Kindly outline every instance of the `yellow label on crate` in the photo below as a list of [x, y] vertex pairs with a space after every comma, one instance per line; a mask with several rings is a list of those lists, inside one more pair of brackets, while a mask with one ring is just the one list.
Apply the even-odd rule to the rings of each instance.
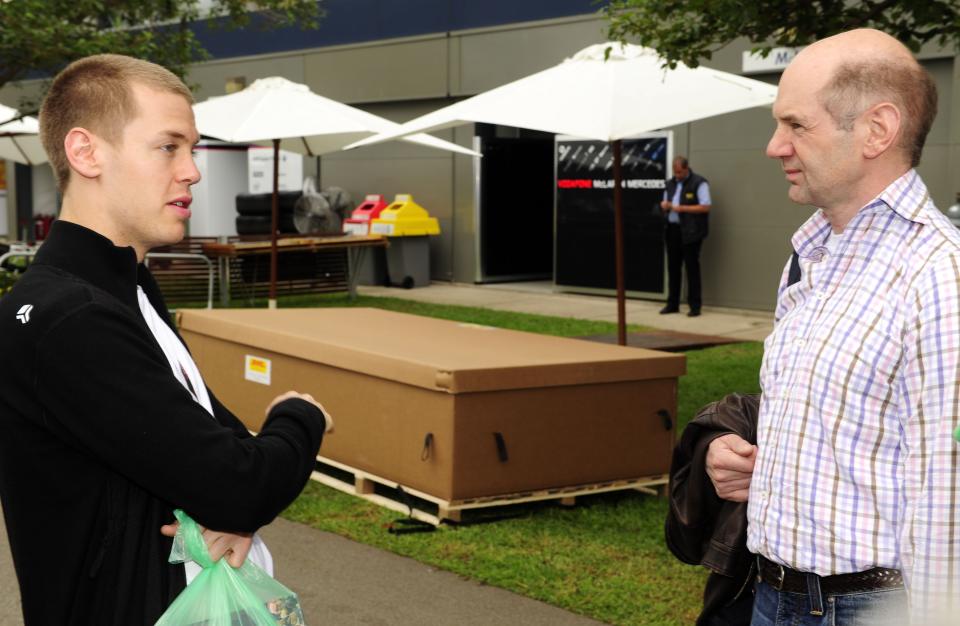
[[270, 360], [262, 357], [258, 357], [250, 355], [245, 355], [245, 379], [254, 382], [266, 385], [271, 385], [271, 374], [272, 364]]

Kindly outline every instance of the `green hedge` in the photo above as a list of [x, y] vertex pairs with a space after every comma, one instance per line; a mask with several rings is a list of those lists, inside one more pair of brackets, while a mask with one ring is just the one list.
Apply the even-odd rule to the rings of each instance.
[[4, 269], [0, 269], [0, 298], [12, 289], [13, 285], [16, 281], [20, 274], [18, 271], [9, 271]]

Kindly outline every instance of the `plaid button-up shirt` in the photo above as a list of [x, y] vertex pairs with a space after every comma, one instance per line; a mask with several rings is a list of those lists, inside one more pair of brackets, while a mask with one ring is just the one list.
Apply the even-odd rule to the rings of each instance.
[[766, 340], [761, 375], [763, 396], [758, 425], [758, 456], [750, 488], [748, 548], [774, 561], [796, 569], [826, 575], [857, 572], [876, 567], [898, 568], [904, 571], [914, 617], [922, 618], [954, 598], [960, 611], [960, 448], [951, 436], [960, 416], [960, 232], [935, 208], [920, 177], [911, 169], [857, 213], [836, 241], [834, 254], [824, 244], [831, 227], [819, 210], [796, 233], [791, 241], [799, 257], [802, 279], [788, 287], [786, 268], [779, 289], [774, 332]]

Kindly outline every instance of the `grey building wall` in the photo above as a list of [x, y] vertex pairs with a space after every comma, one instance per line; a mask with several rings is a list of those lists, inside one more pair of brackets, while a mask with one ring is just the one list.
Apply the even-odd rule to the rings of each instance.
[[[228, 79], [244, 76], [248, 85], [258, 78], [277, 74], [308, 85], [314, 91], [401, 123], [469, 96], [547, 68], [588, 45], [604, 40], [604, 22], [592, 16], [523, 24], [303, 51], [264, 58], [234, 59], [197, 64], [188, 75], [198, 100], [223, 93]], [[393, 142], [320, 157], [321, 184], [345, 187], [356, 200], [369, 193], [381, 193], [390, 198], [399, 193], [407, 193], [439, 219], [442, 235], [431, 240], [432, 279], [472, 282], [478, 278], [474, 192], [474, 158], [403, 143]], [[470, 148], [473, 138], [472, 124], [434, 134]]]
[[[551, 66], [588, 45], [605, 40], [605, 23], [593, 15], [270, 55], [208, 62], [193, 67], [188, 78], [199, 100], [224, 93], [227, 81], [241, 76], [249, 84], [258, 78], [277, 75], [306, 84], [315, 91], [401, 123], [467, 97]], [[692, 168], [710, 179], [714, 204], [710, 236], [703, 248], [704, 302], [709, 305], [772, 309], [777, 281], [788, 256], [790, 235], [814, 210], [790, 203], [780, 165], [763, 154], [773, 126], [770, 109], [753, 109], [675, 127], [675, 153], [690, 156]], [[321, 157], [315, 165], [305, 164], [306, 173], [318, 166], [322, 184], [346, 187], [357, 201], [366, 193], [409, 193], [441, 221], [442, 235], [432, 241], [432, 278], [470, 283], [478, 279], [474, 158], [397, 142]], [[930, 47], [918, 55], [937, 81], [941, 104], [919, 169], [939, 207], [945, 210], [960, 187], [960, 106], [953, 106], [960, 96], [960, 70], [953, 54]], [[750, 47], [744, 42], [735, 42], [720, 51], [706, 65], [739, 74], [742, 52]], [[43, 87], [36, 83], [0, 88], [0, 102], [14, 106]], [[472, 145], [473, 127], [468, 125], [436, 134], [465, 146]], [[779, 73], [752, 77], [776, 83]]]
[[[197, 65], [190, 78], [200, 84], [199, 98], [222, 91], [225, 79], [243, 74], [249, 79], [277, 73], [308, 84], [313, 90], [400, 122], [548, 67], [588, 45], [605, 40], [605, 23], [591, 15], [583, 17], [308, 51], [276, 59], [272, 64], [261, 60], [238, 60]], [[789, 237], [814, 209], [793, 204], [787, 198], [787, 184], [777, 163], [764, 155], [773, 125], [770, 109], [753, 109], [675, 127], [675, 153], [689, 155], [693, 168], [711, 180], [714, 202], [710, 236], [703, 249], [705, 304], [760, 309], [773, 308], [777, 282], [790, 251]], [[322, 184], [345, 186], [356, 197], [366, 193], [414, 193], [415, 199], [439, 218], [443, 233], [432, 244], [432, 278], [470, 283], [478, 279], [473, 159], [395, 142], [321, 158]], [[940, 112], [933, 127], [920, 171], [941, 209], [952, 203], [960, 151], [960, 124], [953, 106], [957, 69], [953, 57], [930, 48], [920, 55], [940, 88]], [[746, 42], [735, 42], [717, 53], [707, 65], [739, 74]], [[466, 146], [471, 145], [472, 129], [469, 125], [437, 134]], [[753, 77], [776, 84], [780, 73]]]

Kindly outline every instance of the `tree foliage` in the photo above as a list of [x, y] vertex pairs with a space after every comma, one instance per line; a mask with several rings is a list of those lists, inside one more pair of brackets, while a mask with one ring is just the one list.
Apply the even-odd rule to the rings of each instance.
[[753, 51], [766, 54], [775, 46], [795, 47], [809, 44], [818, 39], [857, 27], [871, 27], [890, 33], [916, 52], [926, 42], [934, 42], [946, 47], [960, 44], [960, 1], [955, 0], [717, 0], [611, 0], [604, 10], [610, 22], [610, 39], [622, 41], [632, 41], [657, 50], [672, 68], [680, 61], [694, 68], [701, 60], [710, 59], [713, 52], [739, 37], [747, 37], [755, 46]]
[[71, 61], [88, 55], [109, 52], [129, 55], [154, 61], [182, 76], [190, 63], [208, 57], [191, 26], [205, 21], [213, 26], [242, 27], [251, 23], [251, 10], [257, 11], [257, 21], [275, 27], [295, 25], [305, 28], [316, 27], [321, 11], [316, 0], [213, 0], [202, 5], [198, 0], [0, 0], [0, 86], [38, 73], [53, 74]]

